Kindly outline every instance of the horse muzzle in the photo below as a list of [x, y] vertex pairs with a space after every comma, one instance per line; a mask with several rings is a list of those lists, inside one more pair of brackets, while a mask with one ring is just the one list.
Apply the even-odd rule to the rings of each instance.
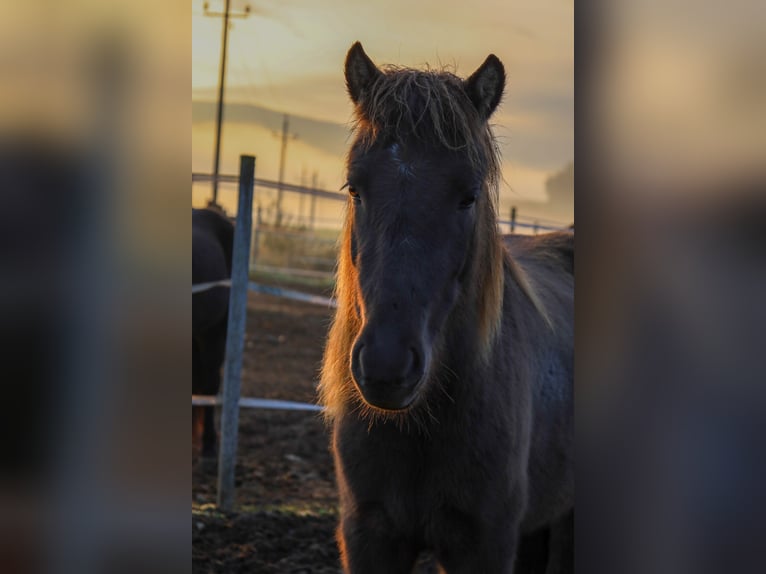
[[424, 354], [421, 345], [400, 341], [393, 341], [386, 337], [374, 336], [368, 333], [359, 338], [353, 348], [351, 362], [351, 369], [354, 380], [365, 402], [371, 406], [385, 410], [406, 410], [415, 400], [424, 377]]

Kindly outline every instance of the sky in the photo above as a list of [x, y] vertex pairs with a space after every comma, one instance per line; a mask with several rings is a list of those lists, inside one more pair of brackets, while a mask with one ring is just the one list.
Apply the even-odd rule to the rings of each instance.
[[[441, 1], [390, 0], [386, 2], [271, 0], [231, 0], [234, 12], [250, 4], [250, 17], [233, 21], [229, 36], [226, 102], [250, 105], [277, 113], [250, 123], [232, 115], [223, 127], [222, 172], [235, 173], [240, 152], [257, 155], [257, 175], [271, 180], [278, 177], [280, 116], [284, 113], [291, 115], [291, 132], [296, 135], [287, 146], [285, 181], [305, 184], [316, 170], [321, 187], [337, 190], [344, 181], [344, 154], [352, 108], [345, 91], [343, 72], [344, 55], [354, 41], [360, 40], [369, 56], [378, 64], [453, 66], [458, 76], [469, 76], [491, 52], [503, 60], [508, 78], [504, 100], [492, 119], [502, 149], [504, 181], [501, 188], [501, 214], [516, 200], [546, 201], [545, 180], [574, 159], [573, 2], [565, 0]], [[197, 102], [215, 102], [219, 68], [222, 19], [204, 15], [202, 0], [192, 0], [192, 99]], [[209, 113], [196, 117], [192, 124], [193, 171], [212, 172], [213, 123]], [[210, 0], [211, 11], [222, 11], [223, 0]]]

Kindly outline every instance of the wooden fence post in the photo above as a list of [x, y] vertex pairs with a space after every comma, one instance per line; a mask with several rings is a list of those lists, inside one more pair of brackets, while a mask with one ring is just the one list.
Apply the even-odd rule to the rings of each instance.
[[251, 239], [255, 157], [243, 155], [240, 159], [239, 193], [232, 261], [232, 270], [226, 350], [223, 379], [220, 442], [218, 468], [218, 481], [217, 504], [220, 509], [228, 511], [233, 508], [235, 493], [235, 466], [236, 460], [240, 390], [240, 381], [245, 332], [249, 263], [249, 243]]
[[515, 232], [516, 219], [517, 211], [515, 206], [512, 206], [511, 210], [510, 223], [510, 228], [511, 234]]

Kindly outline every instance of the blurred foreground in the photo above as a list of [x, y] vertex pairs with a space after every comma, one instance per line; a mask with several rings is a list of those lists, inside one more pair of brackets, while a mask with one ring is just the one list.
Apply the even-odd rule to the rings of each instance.
[[189, 535], [188, 382], [190, 378], [188, 334], [190, 330], [188, 169], [189, 153], [190, 17], [187, 3], [119, 2], [33, 2], [5, 5], [0, 23], [1, 84], [0, 131], [0, 344], [7, 369], [2, 378], [5, 413], [0, 426], [0, 572], [168, 572], [188, 569]]
[[578, 468], [577, 571], [592, 573], [686, 573], [695, 574], [761, 571], [766, 534], [761, 525], [766, 506], [766, 462], [762, 443], [766, 432], [766, 359], [763, 333], [766, 322], [766, 69], [762, 28], [764, 3], [672, 2], [598, 2], [577, 12], [576, 27], [584, 81], [577, 89], [579, 131], [577, 197], [576, 359]]

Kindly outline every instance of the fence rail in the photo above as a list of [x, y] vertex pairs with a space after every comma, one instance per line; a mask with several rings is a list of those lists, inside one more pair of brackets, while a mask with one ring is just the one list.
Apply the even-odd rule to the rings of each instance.
[[[322, 406], [316, 404], [282, 400], [244, 397], [239, 398], [239, 408], [247, 408], [285, 410], [303, 411], [320, 412], [324, 410]], [[196, 395], [192, 395], [192, 406], [218, 406], [223, 404], [222, 399], [218, 396]]]
[[[337, 302], [333, 299], [288, 289], [260, 284], [255, 282], [249, 281], [247, 285], [247, 289], [253, 292], [295, 300], [334, 308], [337, 307]], [[196, 284], [192, 284], [192, 294], [198, 293], [219, 287], [225, 287], [230, 288], [232, 284], [230, 279]]]
[[[255, 186], [273, 189], [282, 189], [283, 191], [294, 192], [339, 201], [346, 201], [347, 197], [345, 194], [293, 184], [281, 183], [271, 180], [255, 178]], [[192, 173], [192, 183], [205, 182], [212, 182], [214, 178], [213, 174], [199, 173]], [[224, 183], [236, 183], [240, 180], [238, 175], [218, 175], [218, 181]]]
[[561, 224], [556, 226], [550, 225], [546, 225], [535, 222], [531, 223], [525, 222], [521, 222], [517, 220], [498, 220], [498, 225], [509, 225], [512, 229], [519, 227], [536, 231], [540, 230], [547, 231], [564, 231], [571, 230], [569, 226]]

